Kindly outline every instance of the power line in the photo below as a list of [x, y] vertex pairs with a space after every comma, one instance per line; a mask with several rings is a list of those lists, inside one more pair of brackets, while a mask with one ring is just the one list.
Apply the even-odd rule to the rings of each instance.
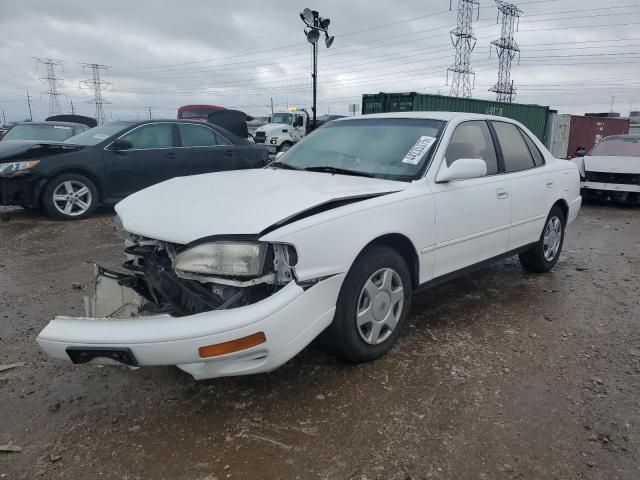
[[102, 124], [106, 122], [103, 106], [105, 104], [109, 104], [112, 103], [104, 99], [101, 92], [113, 84], [100, 79], [100, 72], [111, 68], [105, 65], [87, 63], [82, 63], [83, 73], [86, 69], [90, 69], [92, 74], [92, 78], [80, 82], [80, 85], [85, 87], [92, 88], [94, 93], [94, 99], [85, 101], [85, 103], [95, 103], [95, 118], [98, 124]]
[[58, 97], [62, 94], [58, 91], [58, 87], [62, 85], [63, 79], [56, 75], [56, 68], [62, 66], [63, 61], [50, 58], [33, 57], [36, 62], [36, 70], [40, 64], [45, 67], [46, 71], [45, 75], [41, 76], [40, 79], [44, 84], [48, 85], [48, 92], [45, 94], [49, 96], [49, 117], [61, 113], [61, 109], [60, 102]]

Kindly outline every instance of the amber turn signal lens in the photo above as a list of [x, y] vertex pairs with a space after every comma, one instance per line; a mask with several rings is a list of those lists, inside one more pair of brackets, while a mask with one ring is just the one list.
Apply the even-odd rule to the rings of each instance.
[[251, 348], [266, 342], [266, 337], [263, 332], [259, 332], [252, 335], [226, 342], [202, 347], [199, 348], [199, 356], [202, 358], [208, 358], [222, 355], [232, 353]]

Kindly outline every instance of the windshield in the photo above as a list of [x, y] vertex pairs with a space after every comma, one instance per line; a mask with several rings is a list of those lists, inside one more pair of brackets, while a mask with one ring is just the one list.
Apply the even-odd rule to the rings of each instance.
[[606, 138], [596, 145], [590, 153], [589, 156], [621, 156], [640, 157], [640, 136], [616, 136]]
[[298, 143], [278, 160], [284, 168], [307, 169], [339, 169], [386, 179], [409, 181], [420, 171], [440, 134], [444, 123], [440, 121], [427, 119], [360, 119], [334, 122], [327, 124]]
[[3, 138], [7, 140], [25, 140], [48, 141], [64, 141], [74, 134], [73, 128], [69, 126], [52, 125], [32, 124], [25, 124], [23, 125], [18, 125], [9, 130]]
[[293, 115], [288, 113], [278, 113], [274, 114], [270, 123], [287, 124], [291, 124], [292, 119]]
[[89, 129], [75, 136], [69, 138], [64, 142], [69, 144], [90, 146], [99, 144], [130, 126], [129, 124], [119, 123], [111, 123]]

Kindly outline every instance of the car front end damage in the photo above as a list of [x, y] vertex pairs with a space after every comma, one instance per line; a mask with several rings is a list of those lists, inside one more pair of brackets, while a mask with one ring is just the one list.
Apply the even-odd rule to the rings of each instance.
[[640, 204], [640, 173], [603, 172], [595, 171], [586, 171], [584, 176], [581, 180], [581, 194], [583, 197], [627, 203], [636, 204]]
[[85, 300], [86, 318], [56, 317], [39, 335], [37, 341], [44, 350], [53, 357], [78, 363], [126, 364], [130, 366], [175, 365], [199, 379], [264, 372], [277, 368], [298, 353], [332, 321], [336, 300], [344, 274], [302, 282], [296, 279], [297, 252], [292, 245], [261, 242], [255, 239], [233, 237], [205, 239], [186, 246], [123, 233], [127, 258], [123, 265], [126, 272], [120, 273], [97, 267], [95, 297]]

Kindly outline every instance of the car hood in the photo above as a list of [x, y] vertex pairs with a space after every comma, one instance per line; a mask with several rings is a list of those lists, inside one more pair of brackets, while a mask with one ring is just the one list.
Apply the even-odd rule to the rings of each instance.
[[266, 168], [268, 169], [232, 171], [177, 178], [155, 185], [132, 195], [117, 204], [116, 209], [126, 231], [150, 238], [183, 244], [215, 235], [256, 235], [301, 213], [324, 204], [329, 208], [333, 202], [363, 199], [407, 189], [410, 183], [362, 177]]
[[266, 134], [275, 133], [279, 133], [286, 129], [292, 128], [292, 126], [288, 124], [268, 124], [260, 127], [255, 131], [258, 132], [265, 132]]
[[[68, 149], [81, 148], [81, 147], [61, 142], [42, 141], [30, 140], [2, 140], [0, 143], [0, 163], [5, 162], [14, 161], [15, 157], [22, 156], [31, 151], [44, 149], [53, 151], [61, 149]], [[42, 152], [38, 150], [38, 156], [42, 156]]]
[[640, 174], [640, 157], [605, 156], [585, 156], [584, 161], [585, 171], [612, 173], [610, 172], [621, 173]]

